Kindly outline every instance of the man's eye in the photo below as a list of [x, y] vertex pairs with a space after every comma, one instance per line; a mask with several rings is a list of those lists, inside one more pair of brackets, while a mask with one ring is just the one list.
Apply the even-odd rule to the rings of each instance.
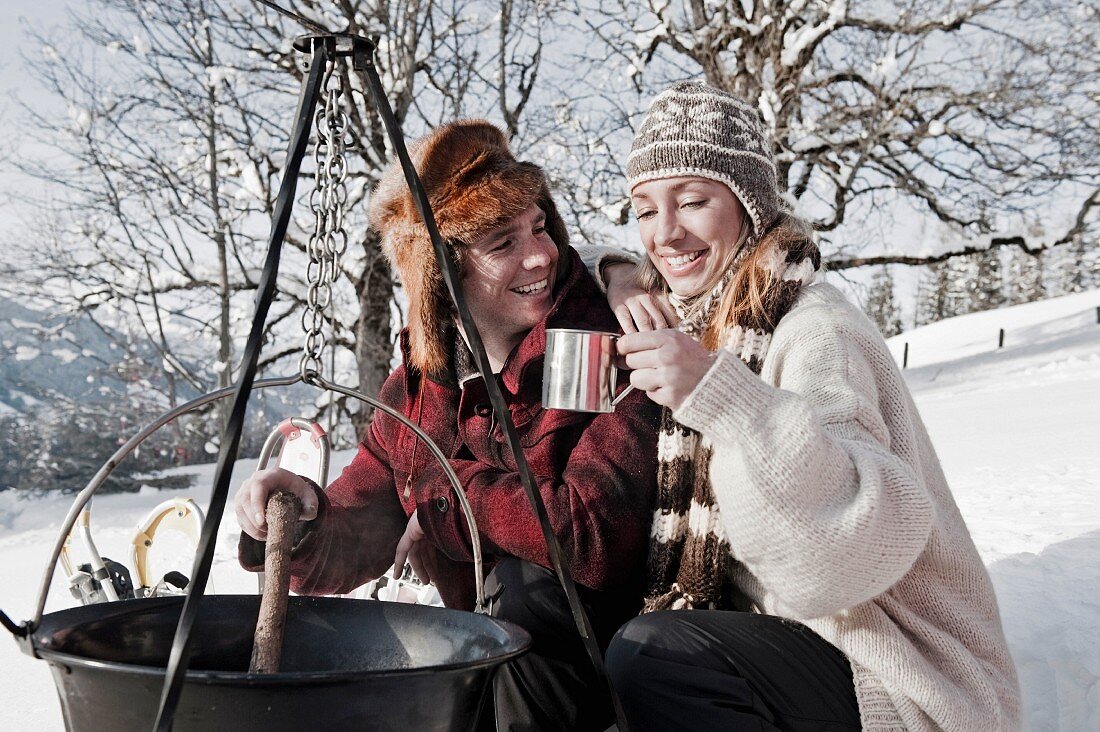
[[499, 242], [490, 250], [495, 252], [505, 250], [512, 245], [512, 239], [506, 239]]
[[545, 225], [541, 225], [534, 227], [533, 232], [536, 235], [540, 235], [546, 232], [546, 228]]

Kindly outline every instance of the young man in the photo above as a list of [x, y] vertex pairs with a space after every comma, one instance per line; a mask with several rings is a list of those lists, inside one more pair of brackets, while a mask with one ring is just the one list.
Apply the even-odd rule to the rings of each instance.
[[[617, 330], [616, 320], [569, 241], [539, 167], [515, 160], [501, 131], [484, 121], [464, 121], [445, 125], [413, 146], [411, 154], [432, 205], [439, 229], [459, 267], [466, 296], [558, 538], [566, 554], [602, 646], [640, 607], [645, 549], [656, 484], [656, 409], [640, 394], [631, 394], [609, 415], [544, 410], [539, 402], [546, 327]], [[532, 652], [498, 674], [495, 707], [497, 729], [604, 729], [612, 722], [609, 703], [602, 695], [576, 632], [564, 594], [551, 570], [544, 540], [448, 297], [430, 241], [396, 163], [389, 168], [371, 199], [371, 222], [407, 293], [409, 326], [400, 337], [404, 363], [386, 380], [379, 397], [418, 423], [449, 457], [472, 505], [484, 550], [493, 566], [486, 588], [506, 587], [493, 614], [521, 625], [534, 637]], [[303, 594], [345, 593], [408, 559], [422, 579], [434, 581], [447, 606], [468, 609], [474, 605], [470, 538], [452, 488], [432, 454], [400, 423], [379, 411], [374, 418], [352, 464], [324, 491], [285, 470], [258, 471], [237, 493], [236, 510], [242, 529], [240, 560], [248, 570], [263, 569], [263, 512], [268, 494], [277, 487], [292, 491], [302, 499], [306, 533], [294, 549], [292, 589]]]

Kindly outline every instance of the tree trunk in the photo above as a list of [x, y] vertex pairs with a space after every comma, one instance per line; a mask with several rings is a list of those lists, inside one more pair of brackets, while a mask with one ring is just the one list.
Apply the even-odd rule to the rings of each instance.
[[[362, 273], [355, 282], [355, 288], [360, 305], [360, 311], [354, 327], [354, 351], [358, 368], [360, 391], [371, 396], [377, 394], [391, 370], [395, 338], [391, 316], [391, 304], [393, 299], [394, 279], [388, 262], [380, 251], [378, 237], [370, 231], [363, 243], [368, 256]], [[373, 410], [362, 408], [353, 420], [357, 436], [361, 437]]]

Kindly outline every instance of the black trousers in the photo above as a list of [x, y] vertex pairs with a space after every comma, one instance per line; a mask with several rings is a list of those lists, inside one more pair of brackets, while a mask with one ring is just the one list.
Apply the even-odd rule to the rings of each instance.
[[[531, 633], [533, 642], [530, 653], [500, 668], [495, 680], [492, 707], [483, 710], [479, 731], [495, 729], [500, 731], [517, 732], [523, 730], [606, 730], [614, 721], [611, 703], [596, 675], [575, 626], [563, 589], [553, 571], [515, 558], [505, 558], [498, 562], [486, 580], [486, 592], [492, 594], [501, 583], [505, 589], [493, 613], [495, 617], [515, 623]], [[601, 650], [605, 650], [616, 630], [641, 609], [641, 582], [636, 582], [619, 591], [601, 592], [578, 586], [578, 593], [591, 621]]]
[[860, 720], [849, 661], [842, 653], [805, 626], [771, 616], [738, 612], [687, 610], [650, 613], [631, 620], [614, 636], [605, 661], [632, 731], [656, 730], [791, 731], [823, 731], [860, 730]]

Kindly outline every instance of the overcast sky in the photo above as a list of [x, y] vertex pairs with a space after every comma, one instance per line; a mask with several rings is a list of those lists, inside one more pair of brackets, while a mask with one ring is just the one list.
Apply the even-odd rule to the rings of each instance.
[[[23, 62], [23, 57], [42, 52], [28, 36], [28, 26], [44, 32], [64, 21], [67, 8], [80, 0], [0, 0], [0, 147], [6, 151], [19, 145], [20, 130], [16, 122], [19, 115], [15, 108], [17, 99], [40, 108], [47, 106], [49, 99], [30, 78]], [[7, 195], [14, 189], [38, 185], [11, 171], [9, 163], [3, 163], [0, 168], [0, 237], [6, 238], [11, 229], [18, 224], [19, 218]]]

